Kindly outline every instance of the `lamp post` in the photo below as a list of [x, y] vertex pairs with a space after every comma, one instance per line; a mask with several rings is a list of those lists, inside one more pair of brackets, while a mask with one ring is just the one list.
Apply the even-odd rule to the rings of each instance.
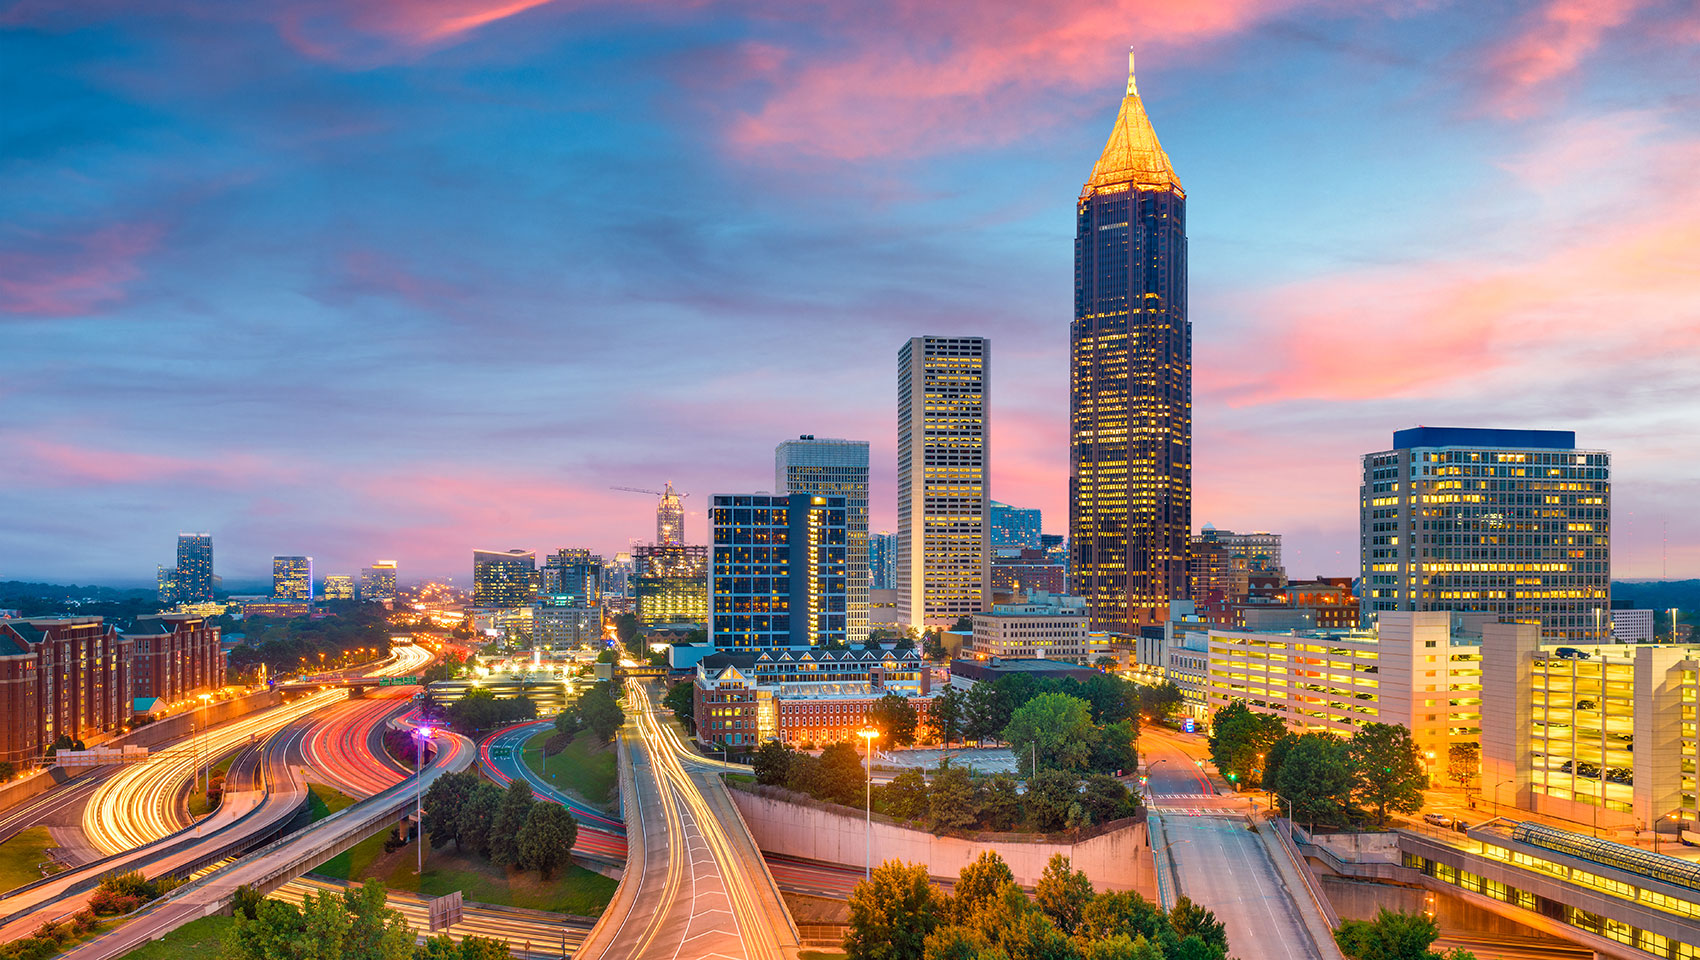
[[422, 817], [422, 803], [423, 793], [422, 766], [425, 747], [431, 740], [434, 732], [430, 726], [424, 726], [415, 729], [416, 775], [416, 819], [415, 823], [417, 855], [416, 876], [422, 876], [423, 850], [425, 839]]
[[865, 815], [866, 819], [865, 852], [865, 879], [871, 880], [871, 761], [873, 741], [879, 736], [879, 731], [872, 728], [865, 728], [857, 732], [859, 736], [864, 739], [866, 751]]
[[[1652, 825], [1653, 841], [1653, 852], [1658, 853], [1658, 835], [1657, 828], [1659, 823], [1666, 819], [1678, 816], [1681, 811], [1680, 810], [1674, 810], [1655, 819]], [[1679, 830], [1680, 837], [1680, 820], [1678, 820]]]
[[1508, 783], [1513, 783], [1516, 778], [1512, 778], [1501, 781], [1494, 786], [1494, 813], [1496, 817], [1500, 815], [1500, 803], [1498, 799], [1500, 787]]
[[[198, 755], [206, 753], [205, 734], [207, 717], [201, 715], [201, 735], [198, 746]], [[202, 702], [202, 713], [212, 698], [211, 693], [203, 692], [198, 695], [198, 699]], [[200, 784], [201, 766], [198, 758], [197, 763], [197, 783]], [[206, 777], [207, 781], [206, 787], [210, 789], [210, 769], [208, 769]], [[205, 758], [210, 763], [210, 755]]]

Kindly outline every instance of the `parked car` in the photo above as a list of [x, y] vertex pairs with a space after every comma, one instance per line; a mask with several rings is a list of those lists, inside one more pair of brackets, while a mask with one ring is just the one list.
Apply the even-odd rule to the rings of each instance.
[[1424, 813], [1423, 820], [1433, 825], [1445, 827], [1452, 825], [1452, 819], [1444, 815], [1436, 813]]

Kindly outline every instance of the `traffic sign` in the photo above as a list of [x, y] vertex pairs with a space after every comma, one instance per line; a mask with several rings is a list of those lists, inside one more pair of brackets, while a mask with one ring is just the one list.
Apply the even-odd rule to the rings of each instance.
[[379, 677], [378, 686], [403, 686], [416, 685], [420, 682], [418, 676], [408, 676], [404, 677]]

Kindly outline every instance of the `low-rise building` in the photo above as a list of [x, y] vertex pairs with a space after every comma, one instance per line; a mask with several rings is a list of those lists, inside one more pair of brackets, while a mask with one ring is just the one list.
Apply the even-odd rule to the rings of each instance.
[[1610, 611], [1610, 639], [1618, 643], [1651, 643], [1655, 641], [1655, 614], [1653, 610], [1614, 606]]
[[596, 643], [602, 637], [602, 614], [597, 606], [557, 605], [541, 602], [533, 606], [531, 622], [532, 641], [535, 646], [557, 649], [563, 649]]
[[959, 689], [968, 689], [980, 682], [993, 682], [1006, 675], [1022, 673], [1038, 676], [1084, 680], [1100, 674], [1096, 669], [1077, 665], [1069, 661], [1045, 659], [1005, 659], [995, 657], [985, 661], [958, 659], [950, 663], [950, 683]]
[[758, 652], [718, 652], [698, 660], [694, 682], [694, 711], [698, 741], [708, 744], [747, 749], [775, 739], [788, 744], [821, 744], [854, 739], [874, 701], [892, 692], [907, 696], [923, 719], [932, 700], [930, 676], [916, 651], [868, 650], [834, 651], [771, 649]]
[[977, 658], [1029, 659], [1036, 658], [1086, 663], [1091, 652], [1089, 618], [1084, 598], [1037, 592], [1024, 602], [994, 604], [991, 612], [974, 614], [971, 654]]
[[346, 575], [328, 575], [324, 578], [322, 596], [324, 600], [354, 600], [354, 581], [352, 576]]
[[209, 625], [202, 617], [176, 614], [140, 617], [121, 633], [131, 646], [133, 689], [131, 696], [136, 701], [157, 699], [167, 708], [188, 700], [197, 693], [222, 686], [226, 675], [226, 656], [218, 627]]
[[100, 617], [0, 619], [0, 759], [22, 766], [39, 761], [60, 736], [82, 741], [115, 731], [130, 718], [132, 705], [131, 642]]

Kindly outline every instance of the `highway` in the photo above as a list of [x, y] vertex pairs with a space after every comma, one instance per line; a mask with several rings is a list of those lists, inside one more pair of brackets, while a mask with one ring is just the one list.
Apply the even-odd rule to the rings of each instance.
[[734, 960], [769, 960], [797, 956], [797, 935], [776, 887], [718, 776], [725, 764], [702, 760], [687, 748], [653, 704], [647, 689], [634, 681], [627, 682], [627, 723], [621, 737], [630, 775], [627, 818], [632, 857], [615, 899], [581, 947], [578, 960], [659, 960], [716, 956]]
[[1243, 802], [1217, 794], [1207, 775], [1197, 766], [1198, 748], [1176, 737], [1150, 728], [1142, 732], [1140, 748], [1147, 775], [1150, 807], [1161, 816], [1163, 833], [1151, 840], [1166, 872], [1172, 862], [1176, 891], [1213, 911], [1227, 929], [1230, 952], [1239, 956], [1255, 956], [1269, 960], [1324, 960], [1307, 930], [1294, 896], [1306, 896], [1305, 891], [1288, 891], [1269, 852], [1256, 833], [1246, 830]]
[[522, 754], [525, 742], [534, 736], [546, 734], [553, 727], [549, 721], [533, 721], [504, 728], [484, 740], [480, 746], [480, 763], [490, 778], [505, 788], [516, 777], [525, 779], [539, 797], [565, 806], [579, 823], [580, 828], [573, 850], [576, 856], [622, 866], [627, 862], [626, 823], [611, 817], [556, 788], [544, 777], [524, 763]]

